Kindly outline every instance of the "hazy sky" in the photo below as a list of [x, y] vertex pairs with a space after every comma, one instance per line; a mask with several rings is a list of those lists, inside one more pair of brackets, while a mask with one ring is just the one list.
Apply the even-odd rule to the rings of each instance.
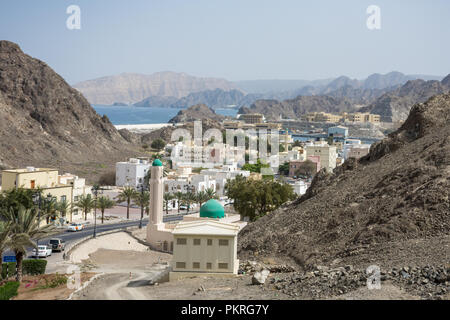
[[[70, 83], [123, 72], [150, 73], [170, 70], [200, 76], [222, 77], [231, 80], [270, 79], [305, 79], [309, 80], [346, 75], [357, 78], [363, 78], [374, 72], [384, 73], [394, 70], [409, 74], [445, 75], [450, 73], [450, 0], [369, 0], [314, 0], [131, 0], [38, 0], [2, 0], [0, 6], [0, 39], [13, 41], [19, 44], [23, 51], [46, 62]], [[67, 7], [73, 3], [81, 8], [81, 30], [70, 30], [66, 27]], [[365, 11], [370, 4], [381, 8], [381, 30], [369, 30], [365, 24], [369, 15]]]

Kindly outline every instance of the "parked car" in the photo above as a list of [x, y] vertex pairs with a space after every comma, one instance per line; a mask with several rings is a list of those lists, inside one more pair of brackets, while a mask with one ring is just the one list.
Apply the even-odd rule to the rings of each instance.
[[185, 205], [182, 205], [178, 208], [181, 210], [186, 210], [189, 208]]
[[52, 250], [51, 246], [43, 245], [39, 245], [37, 250], [33, 248], [33, 252], [31, 256], [40, 258], [43, 257], [45, 258], [52, 255]]
[[80, 231], [84, 229], [84, 225], [80, 223], [71, 223], [73, 224], [69, 225], [68, 230], [69, 231], [75, 232]]
[[54, 251], [58, 251], [61, 252], [65, 250], [65, 248], [66, 244], [64, 240], [58, 238], [54, 238], [49, 241], [49, 243], [52, 247], [53, 252]]

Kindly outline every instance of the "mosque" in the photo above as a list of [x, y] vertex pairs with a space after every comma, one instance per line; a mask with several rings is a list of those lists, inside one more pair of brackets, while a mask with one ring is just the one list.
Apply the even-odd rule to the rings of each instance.
[[239, 263], [237, 256], [237, 234], [246, 224], [238, 214], [226, 213], [224, 208], [217, 200], [211, 199], [202, 206], [199, 213], [184, 216], [182, 221], [167, 223], [163, 223], [163, 201], [164, 189], [163, 166], [161, 160], [157, 159], [152, 162], [150, 184], [150, 219], [147, 229], [147, 241], [151, 247], [157, 250], [173, 253], [171, 279], [195, 273], [227, 274], [232, 275], [237, 274]]

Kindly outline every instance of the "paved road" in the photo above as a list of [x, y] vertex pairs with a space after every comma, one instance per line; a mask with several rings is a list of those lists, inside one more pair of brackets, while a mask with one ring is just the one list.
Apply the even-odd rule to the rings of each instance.
[[[64, 230], [59, 233], [52, 236], [52, 237], [40, 239], [38, 244], [47, 244], [51, 238], [59, 238], [65, 240], [67, 245], [86, 237], [93, 235], [94, 229], [94, 225], [88, 225], [84, 230], [76, 232], [71, 232]], [[97, 234], [101, 232], [109, 231], [131, 227], [139, 225], [139, 220], [132, 221], [128, 221], [119, 223], [107, 224], [97, 224], [96, 229]], [[63, 261], [62, 257], [63, 253], [54, 252], [51, 257], [47, 257], [48, 263], [47, 272], [51, 273], [54, 268], [53, 264]], [[163, 222], [179, 221], [182, 220], [184, 214], [176, 215], [169, 215], [163, 217]], [[144, 218], [142, 223], [144, 228], [148, 223], [148, 218]], [[14, 255], [14, 252], [8, 251], [3, 254], [5, 255]], [[32, 248], [29, 248], [28, 253], [29, 257], [31, 256]]]

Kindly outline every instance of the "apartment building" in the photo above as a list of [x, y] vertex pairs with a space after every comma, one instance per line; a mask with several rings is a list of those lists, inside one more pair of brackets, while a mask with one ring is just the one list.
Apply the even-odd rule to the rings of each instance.
[[326, 141], [319, 141], [321, 142], [316, 142], [308, 144], [305, 147], [307, 157], [314, 156], [320, 156], [320, 168], [326, 168], [329, 173], [336, 167], [336, 163], [337, 153], [336, 146], [330, 146]]

